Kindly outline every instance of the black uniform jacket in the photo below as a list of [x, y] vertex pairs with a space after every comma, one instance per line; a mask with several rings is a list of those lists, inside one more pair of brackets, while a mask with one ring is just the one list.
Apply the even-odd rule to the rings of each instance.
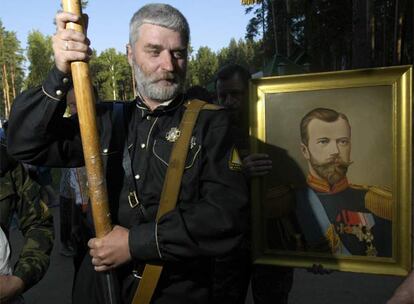
[[[211, 284], [210, 257], [226, 254], [236, 247], [247, 227], [247, 187], [241, 172], [231, 168], [231, 155], [234, 146], [227, 113], [223, 110], [202, 110], [194, 128], [176, 209], [164, 215], [156, 224], [155, 217], [173, 143], [167, 140], [167, 134], [178, 128], [184, 109], [185, 96], [181, 95], [167, 105], [162, 105], [152, 112], [139, 100], [124, 105], [125, 123], [114, 124], [113, 103], [102, 102], [97, 104], [98, 125], [113, 222], [130, 229], [129, 246], [134, 262], [163, 261], [165, 266], [157, 297], [166, 299], [165, 303], [207, 303]], [[62, 117], [66, 106], [65, 95], [71, 85], [71, 79], [54, 68], [49, 74], [42, 87], [26, 91], [15, 100], [9, 122], [9, 151], [15, 158], [28, 163], [59, 167], [76, 167], [84, 165], [81, 142], [77, 120]], [[127, 181], [122, 164], [125, 144], [120, 128], [126, 128], [127, 149], [132, 160], [132, 175], [135, 183]], [[139, 206], [132, 208], [127, 196], [135, 185]]]

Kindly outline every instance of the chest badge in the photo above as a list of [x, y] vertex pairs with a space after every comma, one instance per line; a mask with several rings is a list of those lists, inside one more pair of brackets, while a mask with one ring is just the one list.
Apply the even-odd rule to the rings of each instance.
[[192, 136], [190, 142], [190, 149], [193, 149], [196, 145], [197, 144], [196, 141], [196, 137], [194, 136]]
[[176, 142], [179, 137], [181, 133], [181, 132], [178, 128], [174, 127], [167, 132], [166, 136], [166, 140], [168, 140], [170, 142]]
[[236, 147], [233, 146], [233, 147], [230, 154], [229, 166], [230, 170], [238, 171], [242, 171], [242, 161], [240, 157], [239, 153]]

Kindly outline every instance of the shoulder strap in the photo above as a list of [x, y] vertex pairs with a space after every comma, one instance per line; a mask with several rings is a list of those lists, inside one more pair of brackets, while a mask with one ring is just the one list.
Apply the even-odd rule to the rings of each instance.
[[371, 212], [377, 216], [384, 219], [392, 221], [393, 217], [393, 202], [392, 193], [389, 188], [384, 187], [380, 187], [372, 186], [368, 191], [365, 196], [365, 207]]
[[[186, 103], [186, 109], [179, 127], [180, 135], [174, 144], [172, 150], [167, 171], [165, 177], [158, 210], [156, 220], [157, 221], [165, 214], [175, 208], [177, 201], [189, 146], [189, 144], [193, 129], [200, 111], [207, 103], [200, 100], [191, 100]], [[162, 271], [162, 265], [146, 264], [144, 270], [143, 274], [133, 299], [132, 304], [149, 304], [153, 295]]]
[[156, 219], [157, 221], [166, 213], [174, 209], [177, 201], [186, 160], [188, 152], [191, 135], [200, 111], [207, 103], [200, 100], [192, 100], [187, 102], [185, 111], [179, 126], [180, 135], [175, 143], [174, 143], [169, 161], [169, 166], [166, 173], [160, 200], [159, 207]]

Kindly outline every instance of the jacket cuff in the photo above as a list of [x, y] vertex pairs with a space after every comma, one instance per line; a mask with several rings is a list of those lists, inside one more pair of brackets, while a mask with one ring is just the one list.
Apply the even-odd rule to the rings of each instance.
[[155, 222], [151, 223], [147, 223], [134, 226], [130, 228], [129, 235], [129, 246], [131, 255], [133, 259], [145, 261], [159, 261], [162, 257], [159, 248], [157, 240], [157, 227]]
[[36, 280], [30, 271], [29, 272], [25, 272], [21, 267], [16, 267], [13, 272], [13, 275], [19, 277], [24, 283], [24, 291], [26, 291], [36, 284], [37, 281]]
[[72, 82], [71, 75], [63, 73], [56, 68], [54, 65], [52, 69], [48, 74], [43, 84], [42, 89], [45, 94], [50, 98], [57, 101], [64, 99], [67, 93], [72, 86]]

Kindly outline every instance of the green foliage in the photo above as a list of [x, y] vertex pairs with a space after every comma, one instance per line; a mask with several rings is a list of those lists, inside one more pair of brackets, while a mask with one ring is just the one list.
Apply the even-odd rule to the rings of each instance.
[[129, 66], [126, 55], [117, 51], [113, 48], [104, 50], [99, 56], [96, 56], [96, 51], [90, 62], [90, 68], [94, 86], [97, 88], [100, 98], [106, 100], [127, 100], [133, 98], [132, 75], [130, 66]]
[[53, 54], [51, 41], [51, 37], [44, 35], [40, 32], [36, 30], [29, 33], [28, 38], [28, 42], [27, 57], [30, 64], [28, 70], [29, 68], [29, 73], [26, 82], [26, 87], [30, 88], [41, 84], [46, 77], [53, 65]]
[[[258, 4], [247, 6], [246, 12], [254, 14], [247, 26], [245, 39], [236, 40], [232, 38], [227, 46], [214, 53], [207, 45], [195, 50], [190, 46], [186, 86], [200, 85], [209, 88], [219, 68], [228, 63], [239, 63], [253, 72], [270, 70], [270, 74], [275, 73], [273, 67], [280, 63], [279, 59], [286, 63], [302, 68], [306, 66], [308, 71], [321, 71], [402, 64], [412, 64], [414, 55], [413, 36], [413, 1], [403, 0], [398, 1], [388, 0], [345, 1], [323, 0], [264, 0]], [[25, 80], [23, 67], [24, 57], [15, 33], [5, 29], [0, 21], [0, 67], [5, 63], [9, 94], [13, 99], [13, 89], [19, 94], [24, 81], [26, 88], [41, 84], [53, 64], [53, 54], [51, 46], [51, 38], [33, 30], [28, 37], [27, 57], [28, 63], [28, 74]], [[95, 52], [90, 62], [90, 66], [93, 82], [99, 93], [99, 98], [107, 100], [125, 100], [133, 98], [132, 74], [125, 54], [112, 49], [106, 49], [99, 55]], [[0, 116], [4, 113], [4, 104], [5, 97], [3, 76], [0, 72]], [[82, 0], [82, 8], [86, 7], [89, 1]], [[398, 45], [402, 46], [400, 50], [396, 50]]]
[[[8, 99], [10, 104], [15, 97], [22, 89], [24, 75], [23, 64], [24, 60], [23, 51], [20, 46], [20, 42], [17, 38], [15, 32], [7, 31], [3, 26], [0, 19], [0, 92], [0, 116], [3, 117], [7, 116], [5, 109], [6, 99]], [[5, 85], [9, 88], [8, 92], [5, 91]]]
[[213, 80], [218, 68], [218, 62], [217, 57], [211, 49], [207, 47], [200, 47], [197, 52], [194, 58], [190, 61], [191, 77], [192, 77], [191, 81], [191, 85], [197, 85], [206, 86], [209, 82]]
[[412, 64], [414, 60], [413, 28], [413, 1], [405, 0], [396, 1], [392, 0], [339, 1], [333, 0], [264, 0], [260, 3], [246, 7], [246, 13], [253, 13], [246, 29], [246, 39], [260, 41], [264, 65], [274, 60], [277, 55], [297, 64], [307, 64], [309, 71], [323, 71], [384, 66], [403, 64]]
[[210, 87], [218, 70], [224, 65], [232, 63], [236, 63], [246, 67], [248, 69], [253, 72], [260, 70], [262, 68], [261, 51], [261, 43], [250, 40], [245, 40], [241, 39], [238, 41], [232, 38], [228, 46], [223, 48], [216, 53], [207, 47], [200, 47], [195, 54], [191, 56], [188, 67], [187, 81], [188, 80], [187, 86], [200, 85], [206, 87]]
[[236, 43], [236, 39], [232, 39], [227, 47], [222, 49], [217, 53], [219, 65], [221, 67], [224, 65], [231, 63], [235, 63], [239, 64], [248, 68], [252, 71], [258, 71], [261, 67], [260, 44], [252, 40], [244, 40], [240, 39]]

